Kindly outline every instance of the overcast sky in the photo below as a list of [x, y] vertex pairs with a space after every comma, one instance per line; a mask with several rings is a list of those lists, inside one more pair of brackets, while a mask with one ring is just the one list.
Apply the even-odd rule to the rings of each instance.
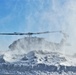
[[[76, 29], [76, 20], [75, 22], [76, 18], [76, 0], [0, 0], [0, 32], [36, 32], [57, 30], [61, 30], [65, 32], [70, 35], [70, 40], [73, 44], [74, 47], [76, 43], [75, 41], [76, 35], [76, 33], [75, 35]], [[24, 36], [0, 36], [0, 50], [6, 50], [11, 43], [15, 40]], [[51, 41], [55, 41], [60, 40], [61, 34], [46, 34], [45, 36], [47, 39], [48, 37], [47, 37], [48, 35], [51, 40]], [[75, 52], [75, 51], [76, 50], [72, 51]]]

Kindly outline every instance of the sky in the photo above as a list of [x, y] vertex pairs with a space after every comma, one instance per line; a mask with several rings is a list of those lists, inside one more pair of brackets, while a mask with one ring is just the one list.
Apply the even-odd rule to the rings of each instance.
[[[74, 53], [76, 52], [75, 49], [76, 49], [75, 47], [76, 41], [75, 43], [76, 33], [75, 35], [76, 29], [76, 20], [75, 22], [76, 18], [76, 0], [0, 0], [0, 32], [35, 32], [52, 31], [61, 30], [66, 33], [69, 34], [69, 40], [71, 44], [72, 42], [72, 47], [70, 48], [69, 53], [73, 52]], [[25, 37], [23, 36], [0, 36], [0, 50], [7, 50], [9, 45], [15, 40], [19, 38]], [[62, 36], [62, 34], [54, 33], [56, 34], [51, 34], [41, 35], [41, 37], [45, 37], [46, 38], [51, 40], [49, 41], [59, 41]]]

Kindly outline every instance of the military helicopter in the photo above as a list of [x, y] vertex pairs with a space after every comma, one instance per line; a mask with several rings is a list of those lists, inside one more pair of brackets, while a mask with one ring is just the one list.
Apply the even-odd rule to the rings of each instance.
[[17, 32], [9, 33], [0, 33], [0, 35], [11, 35], [9, 36], [14, 35], [21, 35], [19, 36], [24, 35], [30, 36], [28, 37], [29, 39], [29, 45], [30, 43], [30, 42], [32, 35], [37, 35], [44, 34], [55, 33], [59, 33], [63, 35], [63, 37], [61, 41], [59, 42], [61, 43], [53, 43], [53, 47], [57, 50], [58, 49], [64, 45], [65, 45], [65, 44], [67, 40], [68, 35], [62, 31], [61, 30], [59, 31], [48, 31], [42, 32], [38, 32], [32, 33], [34, 32], [22, 33]]

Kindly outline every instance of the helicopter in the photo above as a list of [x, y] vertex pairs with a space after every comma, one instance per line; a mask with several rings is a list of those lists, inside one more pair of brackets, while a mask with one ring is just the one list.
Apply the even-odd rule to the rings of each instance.
[[59, 31], [48, 31], [42, 32], [38, 32], [32, 33], [34, 32], [22, 33], [18, 32], [8, 33], [0, 33], [0, 35], [21, 35], [19, 36], [24, 35], [29, 35], [27, 36], [32, 37], [32, 35], [36, 35], [43, 34], [56, 33], [61, 33], [63, 36], [63, 38], [61, 42], [65, 41], [66, 40], [68, 39], [66, 38], [70, 36], [68, 35], [62, 31], [61, 30]]
[[63, 35], [63, 37], [60, 42], [61, 43], [54, 43], [56, 42], [52, 43], [53, 45], [54, 50], [60, 49], [60, 48], [66, 44], [67, 38], [68, 37], [69, 37], [67, 34], [60, 30], [61, 31], [50, 31], [40, 32], [36, 32], [32, 33], [34, 32], [22, 33], [17, 32], [9, 33], [0, 33], [0, 35], [10, 35], [8, 36], [17, 35], [21, 35], [19, 36], [26, 35], [30, 37], [28, 37], [29, 39], [29, 45], [30, 43], [31, 37], [34, 35], [46, 34], [55, 33], [59, 33]]

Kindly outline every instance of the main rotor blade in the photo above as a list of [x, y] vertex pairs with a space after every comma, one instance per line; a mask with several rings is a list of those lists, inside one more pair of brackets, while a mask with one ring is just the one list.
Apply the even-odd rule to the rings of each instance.
[[43, 32], [31, 33], [32, 32], [24, 33], [15, 32], [13, 33], [0, 33], [0, 35], [31, 35], [40, 34], [44, 34], [51, 33], [62, 32], [60, 31], [45, 31], [47, 32]]
[[22, 33], [0, 33], [0, 35], [25, 35]]
[[34, 34], [44, 34], [51, 33], [62, 32], [60, 31], [45, 31], [47, 32], [43, 32], [33, 33]]

